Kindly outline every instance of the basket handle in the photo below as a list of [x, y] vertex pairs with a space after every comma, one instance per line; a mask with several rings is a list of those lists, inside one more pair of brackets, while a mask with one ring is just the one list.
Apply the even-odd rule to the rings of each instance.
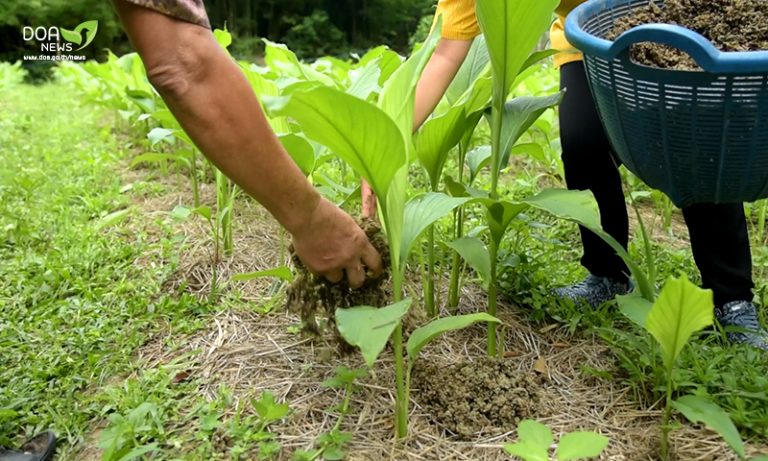
[[583, 30], [581, 24], [588, 18], [593, 17], [598, 13], [610, 8], [623, 0], [591, 0], [577, 7], [566, 19], [566, 36], [573, 45], [588, 54], [611, 60], [634, 44], [644, 42], [651, 42], [667, 45], [682, 50], [691, 56], [701, 68], [708, 72], [717, 74], [738, 73], [768, 73], [768, 51], [732, 52], [720, 52], [711, 42], [699, 33], [677, 25], [667, 24], [648, 24], [637, 26], [625, 32], [612, 42], [592, 35]]

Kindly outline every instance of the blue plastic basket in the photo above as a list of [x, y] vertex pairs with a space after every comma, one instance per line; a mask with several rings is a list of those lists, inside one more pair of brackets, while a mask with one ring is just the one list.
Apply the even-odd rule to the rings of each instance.
[[[568, 40], [583, 53], [590, 86], [606, 131], [616, 153], [626, 167], [649, 185], [666, 193], [677, 206], [682, 207], [697, 203], [729, 203], [755, 200], [768, 197], [768, 52], [720, 52], [706, 38], [695, 32], [676, 25], [651, 24], [635, 27], [611, 42], [604, 38], [618, 19], [648, 5], [650, 0], [590, 0], [577, 8], [567, 17], [565, 30]], [[630, 45], [642, 42], [654, 42], [672, 46], [689, 54], [704, 72], [657, 69], [634, 63], [629, 58]], [[663, 0], [653, 0], [663, 8]]]

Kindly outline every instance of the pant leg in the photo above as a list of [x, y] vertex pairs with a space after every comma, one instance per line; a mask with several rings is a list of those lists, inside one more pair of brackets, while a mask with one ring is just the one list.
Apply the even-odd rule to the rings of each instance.
[[[610, 235], [626, 248], [628, 243], [628, 216], [617, 161], [613, 155], [608, 139], [598, 115], [587, 81], [585, 69], [582, 62], [572, 62], [561, 67], [561, 89], [566, 89], [566, 94], [560, 108], [560, 132], [566, 183], [569, 189], [584, 190], [591, 190], [595, 196], [600, 210], [602, 227]], [[621, 281], [627, 280], [629, 272], [623, 260], [600, 238], [592, 232], [580, 226], [584, 254], [580, 263], [594, 275], [614, 278]]]
[[695, 261], [701, 273], [703, 287], [713, 289], [715, 306], [721, 306], [729, 301], [744, 300], [751, 301], [753, 297], [753, 288], [751, 254], [747, 225], [742, 203], [735, 204], [695, 204], [682, 210], [690, 235], [691, 247]]

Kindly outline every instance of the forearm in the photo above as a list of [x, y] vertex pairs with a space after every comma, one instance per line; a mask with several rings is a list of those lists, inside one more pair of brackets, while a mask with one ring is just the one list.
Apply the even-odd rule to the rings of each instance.
[[436, 50], [427, 64], [417, 86], [414, 116], [414, 131], [418, 129], [434, 110], [450, 85], [464, 61], [472, 45], [472, 40], [455, 40], [441, 39], [438, 43]]
[[253, 91], [235, 63], [222, 51], [218, 50], [210, 55], [203, 64], [206, 71], [195, 85], [191, 85], [184, 98], [178, 98], [173, 94], [166, 95], [164, 99], [179, 122], [203, 153], [223, 172], [270, 211], [289, 232], [294, 233], [303, 223], [299, 221], [314, 209], [320, 197], [288, 155], [271, 129]]
[[115, 4], [132, 42], [144, 61], [149, 78], [181, 125], [205, 156], [245, 191], [266, 207], [285, 228], [294, 235], [305, 225], [304, 221], [317, 206], [320, 196], [289, 157], [271, 129], [249, 83], [236, 64], [216, 42], [210, 30], [170, 18], [166, 16], [119, 0]]

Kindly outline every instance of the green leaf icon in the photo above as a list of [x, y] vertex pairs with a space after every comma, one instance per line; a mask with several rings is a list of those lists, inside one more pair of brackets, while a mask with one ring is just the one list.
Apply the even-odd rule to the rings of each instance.
[[[73, 30], [69, 30], [59, 27], [62, 37], [66, 40], [77, 45], [82, 45], [76, 51], [83, 49], [91, 43], [95, 37], [98, 29], [98, 20], [90, 20], [82, 23]], [[83, 43], [82, 34], [82, 30], [86, 30], [85, 43]]]

